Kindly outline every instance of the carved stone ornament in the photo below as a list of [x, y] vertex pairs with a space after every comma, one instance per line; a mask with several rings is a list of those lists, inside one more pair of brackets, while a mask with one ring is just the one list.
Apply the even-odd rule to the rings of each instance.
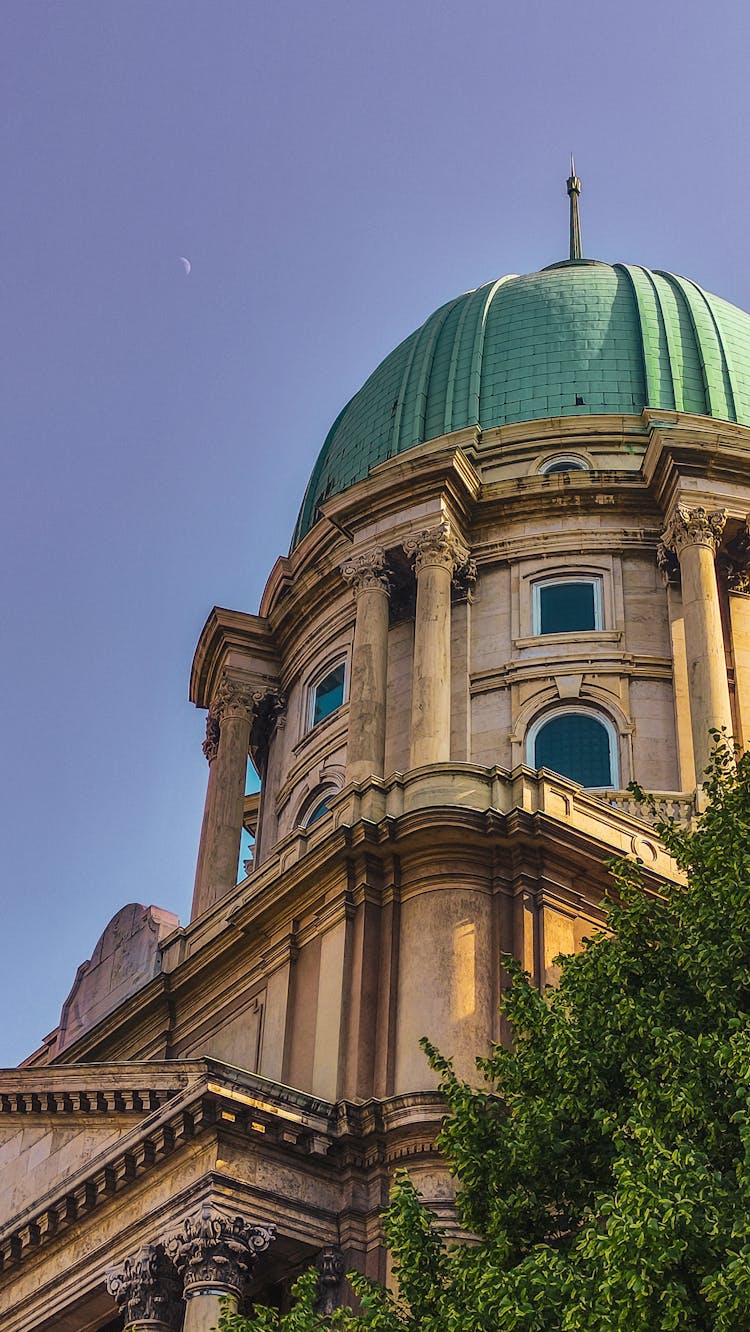
[[750, 527], [747, 522], [737, 534], [727, 545], [721, 561], [722, 567], [728, 589], [734, 593], [750, 594]]
[[449, 524], [443, 521], [433, 527], [423, 529], [413, 536], [406, 539], [404, 543], [404, 550], [408, 558], [414, 559], [415, 573], [419, 574], [422, 568], [435, 566], [447, 569], [452, 575], [456, 569], [469, 563], [469, 551], [452, 535]]
[[281, 691], [274, 687], [254, 690], [252, 696], [253, 705], [256, 715], [267, 721], [273, 721], [278, 729], [283, 729], [286, 721], [286, 712], [287, 702], [286, 697]]
[[455, 569], [452, 580], [453, 597], [456, 602], [472, 602], [478, 574], [476, 561], [470, 558]]
[[390, 581], [385, 571], [385, 550], [381, 547], [377, 547], [371, 551], [351, 556], [340, 565], [343, 578], [353, 589], [356, 596], [365, 591], [372, 590], [381, 590], [389, 593]]
[[656, 552], [657, 564], [662, 575], [665, 586], [678, 584], [679, 578], [679, 565], [676, 554], [661, 540], [657, 546]]
[[126, 1329], [134, 1324], [150, 1324], [175, 1331], [180, 1327], [184, 1308], [181, 1296], [181, 1282], [174, 1265], [167, 1256], [162, 1244], [143, 1246], [133, 1258], [126, 1259], [122, 1265], [109, 1269], [106, 1274], [107, 1292], [114, 1298], [123, 1317]]
[[227, 1217], [205, 1203], [199, 1213], [186, 1219], [182, 1228], [167, 1241], [167, 1250], [183, 1279], [185, 1300], [208, 1289], [231, 1293], [241, 1300], [244, 1289], [258, 1256], [269, 1247], [276, 1235], [276, 1226], [262, 1226], [249, 1223], [242, 1216]]
[[218, 751], [220, 732], [220, 727], [219, 718], [215, 710], [212, 705], [208, 712], [206, 720], [206, 736], [202, 746], [203, 752], [209, 764], [216, 758]]
[[707, 545], [715, 555], [723, 533], [727, 517], [726, 510], [708, 510], [703, 506], [689, 507], [679, 503], [674, 510], [662, 536], [663, 543], [678, 556], [687, 545]]
[[340, 1248], [328, 1244], [321, 1252], [317, 1260], [319, 1293], [316, 1303], [316, 1311], [324, 1316], [330, 1316], [341, 1304], [341, 1286], [345, 1273], [344, 1255]]
[[211, 705], [211, 710], [217, 715], [220, 726], [227, 720], [239, 717], [245, 718], [253, 712], [253, 691], [251, 686], [225, 675], [221, 678]]

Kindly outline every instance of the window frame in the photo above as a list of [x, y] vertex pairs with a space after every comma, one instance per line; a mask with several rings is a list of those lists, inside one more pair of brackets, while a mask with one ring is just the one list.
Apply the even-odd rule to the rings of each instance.
[[[316, 673], [307, 685], [307, 697], [305, 711], [305, 722], [304, 733], [307, 734], [325, 723], [338, 712], [348, 700], [349, 669], [348, 656], [343, 654], [330, 661]], [[342, 665], [344, 672], [342, 686], [342, 697], [339, 705], [317, 721], [314, 720], [317, 690], [329, 675], [333, 674]]]
[[[558, 453], [544, 459], [538, 468], [538, 475], [557, 475], [569, 471], [582, 471], [587, 472], [592, 470], [590, 463], [580, 455], [572, 453]], [[558, 466], [562, 463], [570, 464], [564, 468]], [[556, 470], [551, 471], [552, 467]]]
[[[603, 597], [603, 576], [595, 574], [578, 574], [572, 573], [534, 579], [532, 583], [532, 637], [547, 638], [563, 635], [600, 632], [605, 629]], [[542, 616], [542, 590], [546, 587], [568, 584], [585, 584], [593, 586], [594, 610], [594, 626], [589, 629], [574, 628], [543, 633], [541, 628]]]
[[[621, 771], [619, 734], [616, 726], [612, 719], [595, 708], [583, 706], [558, 706], [541, 714], [527, 729], [524, 749], [526, 765], [536, 772], [540, 771], [536, 764], [535, 748], [537, 737], [547, 724], [564, 715], [582, 715], [593, 719], [603, 727], [607, 736], [609, 749], [610, 783], [602, 786], [585, 786], [576, 782], [585, 790], [620, 790]], [[546, 771], [554, 772], [565, 780], [576, 781], [562, 773], [557, 774], [555, 769], [546, 767]]]

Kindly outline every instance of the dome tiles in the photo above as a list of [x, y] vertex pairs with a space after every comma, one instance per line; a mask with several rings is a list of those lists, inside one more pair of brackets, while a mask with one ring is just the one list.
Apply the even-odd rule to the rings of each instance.
[[439, 308], [383, 361], [340, 413], [328, 434], [307, 487], [292, 543], [296, 545], [315, 523], [321, 502], [365, 478], [374, 466], [415, 446], [468, 426], [494, 427], [552, 417], [600, 414], [639, 414], [645, 406], [688, 412], [750, 426], [750, 316], [687, 278], [632, 265], [573, 259], [524, 276], [509, 275], [461, 295]]

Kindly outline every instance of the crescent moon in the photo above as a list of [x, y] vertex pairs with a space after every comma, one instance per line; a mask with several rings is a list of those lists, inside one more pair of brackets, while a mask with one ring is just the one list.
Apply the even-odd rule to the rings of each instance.
[[179, 257], [179, 262], [183, 265], [186, 276], [191, 273], [192, 266], [190, 261], [185, 257]]

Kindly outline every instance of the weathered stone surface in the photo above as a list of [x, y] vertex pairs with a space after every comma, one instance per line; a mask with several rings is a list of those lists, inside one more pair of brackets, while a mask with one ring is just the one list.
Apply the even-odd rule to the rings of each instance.
[[161, 968], [160, 941], [180, 924], [174, 913], [155, 907], [131, 903], [116, 913], [101, 936], [90, 959], [80, 965], [71, 991], [62, 1009], [56, 1052], [60, 1053], [80, 1036], [157, 975]]

